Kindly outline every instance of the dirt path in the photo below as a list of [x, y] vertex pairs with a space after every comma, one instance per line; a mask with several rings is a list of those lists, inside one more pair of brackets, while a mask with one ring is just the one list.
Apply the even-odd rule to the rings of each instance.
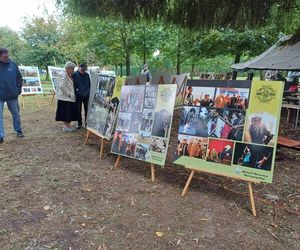
[[[300, 218], [292, 211], [299, 211], [299, 183], [300, 169], [299, 164], [300, 152], [283, 149], [279, 152], [285, 156], [285, 161], [277, 161], [274, 183], [270, 185], [255, 185], [256, 196], [271, 202], [270, 193], [278, 206], [269, 205], [264, 202], [257, 202], [258, 217], [254, 218], [249, 211], [248, 197], [233, 192], [245, 192], [247, 186], [243, 183], [220, 177], [200, 175], [192, 183], [191, 188], [186, 197], [181, 198], [180, 194], [188, 175], [187, 171], [169, 163], [166, 167], [157, 169], [157, 179], [154, 184], [149, 180], [150, 172], [149, 165], [137, 161], [126, 159], [122, 161], [119, 169], [112, 168], [116, 157], [108, 154], [104, 159], [98, 159], [98, 141], [92, 140], [88, 146], [82, 146], [85, 131], [77, 131], [73, 133], [62, 133], [61, 124], [54, 122], [55, 107], [49, 105], [48, 99], [43, 99], [42, 108], [38, 111], [33, 106], [22, 113], [24, 129], [27, 136], [23, 139], [17, 139], [8, 128], [6, 143], [0, 146], [0, 249], [209, 249], [300, 249]], [[10, 127], [10, 115], [5, 111], [6, 128]], [[176, 137], [176, 128], [173, 129], [172, 142]], [[163, 233], [162, 238], [155, 235], [158, 231]], [[290, 128], [281, 128], [285, 133]]]

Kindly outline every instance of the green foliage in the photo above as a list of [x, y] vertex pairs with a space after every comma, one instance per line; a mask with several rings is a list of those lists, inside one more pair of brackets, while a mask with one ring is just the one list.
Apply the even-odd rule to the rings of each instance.
[[22, 62], [23, 50], [24, 43], [20, 38], [17, 33], [7, 27], [0, 27], [0, 46], [2, 46], [8, 48], [10, 52], [10, 56], [16, 63], [20, 63]]
[[35, 65], [41, 68], [46, 68], [46, 66], [51, 65], [60, 64], [64, 62], [64, 56], [58, 44], [61, 35], [59, 31], [58, 23], [52, 16], [48, 20], [41, 18], [25, 19], [25, 27], [22, 33], [22, 37], [25, 41], [26, 52], [24, 58], [24, 63], [28, 65]]
[[206, 29], [226, 27], [233, 27], [243, 29], [246, 27], [261, 27], [271, 15], [273, 6], [277, 6], [281, 13], [289, 11], [292, 5], [297, 3], [299, 0], [245, 0], [241, 1], [231, 0], [178, 0], [174, 1], [166, 0], [153, 0], [151, 1], [143, 0], [69, 0], [57, 0], [57, 2], [62, 4], [66, 12], [75, 13], [88, 16], [122, 17], [126, 21], [138, 20], [142, 18], [149, 20], [158, 19], [169, 23], [191, 28]]

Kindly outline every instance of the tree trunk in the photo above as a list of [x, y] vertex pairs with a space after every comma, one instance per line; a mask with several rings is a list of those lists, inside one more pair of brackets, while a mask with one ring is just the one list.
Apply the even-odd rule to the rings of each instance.
[[120, 67], [120, 75], [122, 78], [123, 74], [123, 64], [121, 62]]
[[180, 54], [181, 53], [177, 53], [177, 57], [176, 68], [176, 74], [179, 75], [181, 70]]
[[126, 67], [126, 76], [130, 76], [130, 55], [127, 51], [126, 56], [126, 63], [125, 61]]
[[[240, 62], [240, 60], [241, 54], [239, 53], [238, 52], [235, 56], [235, 61], [234, 62], [235, 64]], [[237, 71], [233, 71], [232, 78], [232, 80], [236, 80], [237, 78], [238, 71], [237, 73]]]
[[191, 73], [191, 79], [193, 79], [194, 75], [195, 64], [193, 63], [192, 62]]
[[50, 80], [49, 79], [49, 73], [47, 65], [45, 68], [46, 70], [46, 81]]

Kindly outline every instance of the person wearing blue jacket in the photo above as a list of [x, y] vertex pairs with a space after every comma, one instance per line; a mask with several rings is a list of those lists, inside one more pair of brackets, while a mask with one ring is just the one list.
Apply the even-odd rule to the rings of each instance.
[[17, 134], [17, 137], [24, 137], [21, 126], [20, 111], [18, 100], [18, 96], [22, 93], [22, 77], [18, 67], [14, 62], [10, 60], [9, 55], [9, 50], [3, 47], [0, 47], [0, 143], [3, 143], [5, 134], [4, 129], [3, 117], [4, 103], [6, 102], [9, 110], [12, 115], [13, 121], [13, 125], [14, 129]]
[[90, 82], [90, 77], [88, 73], [86, 72], [87, 70], [87, 65], [85, 64], [80, 64], [78, 70], [74, 72], [72, 76], [74, 80], [74, 86], [75, 90], [76, 102], [79, 114], [78, 118], [79, 117], [77, 129], [81, 129], [82, 127], [82, 103], [84, 107], [85, 117], [85, 125], [86, 125], [88, 109], [89, 98], [90, 92], [91, 83]]

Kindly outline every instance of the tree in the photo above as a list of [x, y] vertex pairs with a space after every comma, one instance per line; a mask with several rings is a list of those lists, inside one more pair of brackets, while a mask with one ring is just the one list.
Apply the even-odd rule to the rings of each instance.
[[273, 7], [277, 6], [281, 13], [288, 13], [291, 9], [300, 0], [245, 0], [241, 1], [231, 0], [179, 0], [175, 1], [165, 0], [111, 0], [57, 0], [63, 7], [65, 11], [90, 16], [101, 16], [122, 17], [125, 21], [130, 21], [142, 18], [149, 20], [158, 19], [177, 25], [190, 28], [198, 28], [206, 29], [226, 27], [232, 27], [244, 29], [251, 27], [259, 27], [263, 26], [270, 16]]
[[28, 48], [24, 60], [27, 64], [35, 65], [41, 68], [45, 68], [47, 72], [47, 80], [48, 78], [48, 70], [47, 66], [52, 65], [64, 63], [64, 56], [59, 47], [58, 44], [60, 38], [60, 34], [59, 27], [57, 21], [51, 16], [47, 19], [41, 18], [25, 19], [25, 27], [22, 33], [22, 37], [25, 42], [25, 46]]
[[22, 63], [22, 59], [24, 52], [24, 42], [22, 41], [17, 33], [7, 27], [0, 27], [0, 45], [9, 49], [11, 58], [19, 64]]

